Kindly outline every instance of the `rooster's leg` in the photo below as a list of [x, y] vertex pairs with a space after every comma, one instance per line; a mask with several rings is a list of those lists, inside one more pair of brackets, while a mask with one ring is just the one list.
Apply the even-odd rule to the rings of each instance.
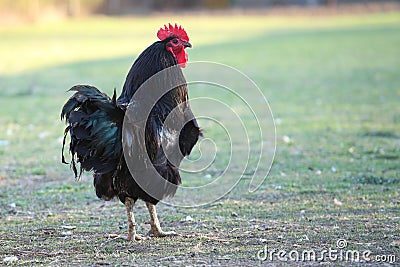
[[126, 197], [125, 200], [125, 205], [127, 213], [128, 219], [128, 233], [127, 240], [132, 241], [138, 241], [144, 239], [144, 238], [136, 234], [136, 224], [133, 211], [134, 201], [134, 200], [128, 197]]
[[155, 237], [159, 237], [174, 236], [178, 235], [176, 232], [172, 231], [170, 231], [166, 232], [161, 229], [159, 220], [158, 219], [155, 205], [150, 203], [151, 202], [146, 202], [146, 205], [148, 209], [150, 216], [150, 222], [151, 228], [149, 233]]

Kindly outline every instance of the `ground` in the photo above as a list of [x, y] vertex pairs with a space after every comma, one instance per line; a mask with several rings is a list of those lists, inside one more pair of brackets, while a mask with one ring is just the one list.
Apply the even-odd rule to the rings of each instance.
[[[400, 12], [351, 15], [308, 15], [230, 16], [196, 17], [184, 16], [177, 19], [188, 31], [194, 48], [189, 51], [190, 60], [214, 61], [233, 66], [245, 73], [258, 84], [268, 100], [276, 122], [277, 148], [272, 168], [268, 177], [256, 192], [247, 192], [249, 179], [242, 179], [229, 195], [208, 205], [195, 208], [186, 208], [158, 205], [163, 229], [176, 231], [188, 236], [147, 240], [130, 244], [122, 238], [126, 233], [126, 218], [123, 205], [117, 201], [103, 202], [95, 197], [90, 175], [86, 174], [78, 181], [74, 180], [71, 170], [61, 163], [61, 138], [64, 125], [58, 120], [61, 107], [69, 95], [66, 90], [76, 83], [90, 83], [111, 94], [114, 87], [119, 89], [132, 62], [139, 52], [154, 41], [157, 28], [172, 19], [164, 17], [146, 18], [92, 18], [47, 24], [25, 25], [1, 28], [0, 59], [0, 183], [0, 258], [2, 264], [59, 266], [72, 265], [200, 266], [204, 265], [225, 266], [284, 265], [284, 261], [271, 251], [286, 250], [286, 260], [295, 265], [302, 263], [287, 257], [313, 249], [319, 257], [324, 250], [371, 252], [369, 263], [360, 258], [356, 263], [342, 259], [304, 260], [304, 265], [379, 265], [381, 260], [394, 265], [400, 263], [400, 106]], [[145, 234], [149, 229], [147, 212], [144, 203], [138, 202], [135, 208], [139, 234]], [[211, 177], [222, 168], [224, 159], [219, 157], [213, 171], [198, 177]], [[185, 175], [186, 185], [198, 182]], [[218, 138], [217, 134], [210, 130], [208, 136]]]

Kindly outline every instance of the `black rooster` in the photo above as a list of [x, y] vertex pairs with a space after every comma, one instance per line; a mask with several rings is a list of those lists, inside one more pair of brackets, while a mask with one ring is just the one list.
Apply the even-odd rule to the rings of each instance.
[[[112, 99], [93, 86], [85, 85], [77, 85], [71, 88], [75, 93], [62, 108], [61, 118], [66, 119], [67, 125], [64, 136], [62, 161], [66, 164], [64, 156], [65, 139], [69, 132], [71, 138], [69, 150], [72, 156], [71, 165], [76, 177], [80, 176], [83, 171], [93, 171], [95, 189], [97, 197], [107, 200], [117, 197], [125, 204], [128, 217], [128, 240], [139, 240], [143, 238], [136, 234], [133, 206], [137, 199], [141, 199], [145, 201], [150, 214], [151, 235], [158, 237], [176, 234], [172, 232], [164, 232], [161, 228], [157, 217], [155, 205], [164, 197], [174, 195], [178, 185], [182, 184], [179, 172], [179, 165], [184, 156], [188, 156], [201, 134], [200, 130], [189, 106], [186, 82], [180, 67], [185, 67], [188, 58], [184, 48], [191, 47], [188, 36], [183, 28], [169, 24], [158, 31], [157, 35], [160, 40], [154, 43], [141, 53], [129, 71], [120, 97], [117, 100], [115, 91]], [[141, 128], [134, 130], [134, 124], [123, 128], [124, 116], [131, 110], [140, 113], [141, 103], [146, 101], [147, 96], [130, 101], [140, 87], [152, 76], [164, 70], [173, 70], [164, 79], [170, 84], [174, 84], [174, 89], [166, 90], [162, 97], [156, 100], [150, 111], [145, 123]], [[137, 151], [146, 153], [151, 162], [150, 167], [156, 170], [163, 182], [154, 179], [146, 175], [146, 169], [133, 170], [129, 168], [129, 160], [137, 161], [145, 157]], [[173, 161], [164, 150], [168, 146], [173, 147], [181, 153]], [[142, 180], [148, 181], [157, 193], [153, 193], [143, 189]], [[132, 140], [123, 140], [131, 144], [132, 151], [124, 154], [122, 138]], [[163, 124], [173, 110], [175, 122], [167, 126]], [[122, 135], [123, 129], [133, 129], [128, 134]], [[152, 96], [152, 88], [148, 89], [148, 95]], [[132, 158], [125, 157], [133, 153]], [[80, 170], [75, 166], [80, 163]], [[146, 150], [136, 149], [140, 147]]]

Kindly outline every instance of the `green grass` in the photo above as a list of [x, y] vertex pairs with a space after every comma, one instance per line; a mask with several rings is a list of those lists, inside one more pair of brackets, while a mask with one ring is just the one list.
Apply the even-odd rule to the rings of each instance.
[[[108, 234], [126, 234], [124, 206], [117, 202], [105, 203], [96, 199], [89, 174], [76, 183], [69, 168], [60, 163], [61, 141], [64, 126], [59, 119], [60, 108], [70, 94], [65, 91], [78, 82], [92, 84], [109, 93], [115, 88], [120, 89], [129, 68], [137, 54], [154, 41], [157, 28], [170, 19], [164, 17], [146, 18], [96, 18], [56, 23], [20, 26], [0, 29], [0, 141], [0, 203], [0, 259], [14, 255], [18, 257], [17, 265], [98, 265], [107, 263], [113, 265], [258, 265], [256, 253], [266, 245], [277, 250], [334, 249], [338, 238], [347, 239], [350, 249], [370, 250], [375, 254], [395, 255], [400, 263], [399, 235], [400, 201], [400, 13], [349, 16], [309, 17], [216, 16], [212, 17], [181, 17], [177, 19], [188, 31], [194, 47], [189, 53], [190, 60], [214, 61], [230, 65], [244, 72], [258, 84], [267, 98], [277, 121], [277, 150], [271, 173], [257, 192], [246, 192], [249, 180], [242, 180], [226, 198], [206, 207], [184, 209], [159, 205], [162, 226], [185, 234], [198, 233], [197, 237], [153, 239], [137, 243], [127, 243]], [[148, 229], [148, 216], [143, 204], [139, 203], [136, 210], [139, 232], [144, 234]], [[221, 156], [209, 172], [218, 174], [227, 159]], [[211, 128], [207, 131], [208, 137], [224, 140], [220, 130]], [[205, 182], [191, 176], [185, 180], [193, 184]], [[76, 225], [70, 236], [63, 225]], [[217, 91], [208, 90], [209, 97], [221, 97]], [[193, 90], [189, 96], [196, 97], [199, 91]], [[202, 107], [194, 107], [195, 114], [200, 113]], [[187, 215], [193, 217], [194, 221], [184, 221]], [[256, 128], [250, 128], [250, 135], [256, 134]], [[288, 136], [292, 142], [284, 142], [283, 136]]]

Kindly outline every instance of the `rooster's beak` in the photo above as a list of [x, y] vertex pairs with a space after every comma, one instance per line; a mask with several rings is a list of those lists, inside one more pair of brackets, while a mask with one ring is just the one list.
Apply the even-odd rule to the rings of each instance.
[[187, 42], [186, 42], [182, 45], [186, 48], [187, 47], [191, 48], [192, 47], [191, 43]]

